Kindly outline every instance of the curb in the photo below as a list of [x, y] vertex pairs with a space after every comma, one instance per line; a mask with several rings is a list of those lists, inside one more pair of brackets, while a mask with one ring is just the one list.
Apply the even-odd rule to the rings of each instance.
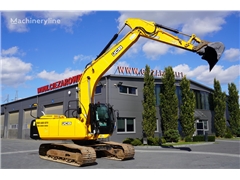
[[214, 142], [204, 142], [206, 143], [192, 144], [180, 145], [172, 146], [175, 147], [184, 147], [195, 146], [206, 145], [210, 145], [216, 143]]
[[210, 145], [216, 143], [214, 142], [204, 142], [206, 143], [192, 144], [178, 145], [169, 145], [169, 147], [168, 146], [164, 147], [160, 146], [134, 146], [135, 149], [164, 149], [169, 148], [182, 147], [198, 146], [205, 145]]

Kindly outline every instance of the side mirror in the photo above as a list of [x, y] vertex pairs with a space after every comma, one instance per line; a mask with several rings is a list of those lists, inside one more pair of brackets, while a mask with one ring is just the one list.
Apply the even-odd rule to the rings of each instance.
[[79, 114], [83, 113], [82, 112], [80, 107], [77, 107], [77, 113]]
[[[30, 114], [30, 116], [34, 118], [34, 119], [39, 118], [32, 115], [32, 110], [34, 109], [31, 109]], [[37, 107], [37, 104], [35, 103], [30, 106], [33, 108]]]

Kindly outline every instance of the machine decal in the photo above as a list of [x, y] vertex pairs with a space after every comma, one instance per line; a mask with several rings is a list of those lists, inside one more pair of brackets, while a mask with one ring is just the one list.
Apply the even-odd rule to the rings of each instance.
[[112, 56], [114, 56], [118, 54], [123, 48], [121, 45], [112, 53]]
[[44, 121], [42, 122], [36, 122], [37, 127], [48, 127], [48, 121]]
[[63, 127], [64, 126], [67, 125], [72, 125], [72, 122], [70, 121], [65, 121], [67, 122], [62, 122]]

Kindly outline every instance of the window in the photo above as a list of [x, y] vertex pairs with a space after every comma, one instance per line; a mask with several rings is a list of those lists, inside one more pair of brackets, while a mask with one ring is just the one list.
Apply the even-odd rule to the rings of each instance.
[[197, 120], [196, 125], [195, 123], [196, 131], [197, 135], [204, 135], [206, 130], [207, 132], [208, 130], [208, 121], [206, 120]]
[[9, 129], [18, 129], [18, 124], [10, 124], [9, 127]]
[[208, 130], [208, 121], [202, 121], [203, 123], [203, 128], [204, 130]]
[[202, 109], [201, 96], [201, 95], [200, 91], [196, 90], [194, 90], [196, 102], [196, 106], [195, 104], [196, 109]]
[[[159, 106], [160, 104], [160, 97], [161, 89], [163, 85], [161, 84], [155, 84], [155, 94], [156, 102], [156, 106]], [[182, 102], [181, 91], [181, 90], [180, 86], [176, 86], [176, 88], [175, 92], [177, 96], [179, 105], [180, 106]]]
[[99, 105], [101, 106], [97, 107], [96, 114], [96, 119], [99, 123], [100, 127], [105, 126], [107, 126], [107, 123], [109, 120], [108, 108], [105, 106]]
[[23, 129], [30, 129], [30, 124], [25, 123], [24, 125], [23, 123]]
[[135, 132], [135, 119], [133, 118], [118, 118], [117, 121], [117, 132], [122, 133], [122, 132], [124, 133]]
[[209, 109], [212, 110], [214, 109], [213, 104], [213, 94], [209, 93], [208, 99], [209, 105]]
[[134, 87], [128, 87], [129, 91], [129, 94], [137, 94], [136, 90], [138, 89]]
[[100, 85], [98, 86], [96, 86], [95, 93], [96, 94], [100, 94], [102, 89], [102, 86]]
[[120, 93], [127, 93], [127, 86], [119, 86], [119, 89]]
[[126, 128], [127, 126], [127, 132], [134, 132], [134, 119], [126, 119], [127, 124]]
[[194, 90], [196, 102], [196, 109], [202, 109], [209, 110], [213, 110], [212, 103], [213, 105], [212, 100], [212, 94], [211, 94], [207, 92], [196, 90]]
[[199, 120], [196, 124], [196, 129], [199, 130], [208, 130], [208, 121], [206, 120]]
[[209, 93], [206, 92], [204, 93], [205, 97], [204, 95], [205, 104], [205, 108], [206, 110], [210, 110], [209, 96]]
[[137, 95], [137, 88], [136, 87], [132, 87], [126, 86], [121, 85], [120, 87], [119, 85], [119, 92], [122, 93], [126, 94]]
[[195, 125], [197, 125], [197, 129], [200, 130], [204, 129], [203, 128], [203, 123], [201, 122], [199, 122]]
[[125, 132], [125, 119], [121, 118], [118, 118], [117, 121], [117, 132]]
[[159, 106], [160, 104], [160, 99], [161, 85], [159, 84], [155, 84], [155, 92], [156, 102], [156, 106]]
[[179, 108], [181, 106], [182, 102], [182, 94], [180, 86], [176, 86], [176, 88], [175, 92], [177, 96], [178, 100], [178, 102]]

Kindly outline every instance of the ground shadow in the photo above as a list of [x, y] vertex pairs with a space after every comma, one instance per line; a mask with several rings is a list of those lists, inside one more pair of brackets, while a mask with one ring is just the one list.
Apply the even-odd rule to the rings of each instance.
[[177, 149], [186, 151], [190, 151], [188, 152], [192, 151], [191, 148], [187, 147], [175, 147], [172, 145], [160, 145], [160, 147], [164, 148], [173, 149]]
[[96, 162], [92, 162], [94, 163], [85, 164], [78, 167], [85, 167], [98, 165], [98, 163]]

